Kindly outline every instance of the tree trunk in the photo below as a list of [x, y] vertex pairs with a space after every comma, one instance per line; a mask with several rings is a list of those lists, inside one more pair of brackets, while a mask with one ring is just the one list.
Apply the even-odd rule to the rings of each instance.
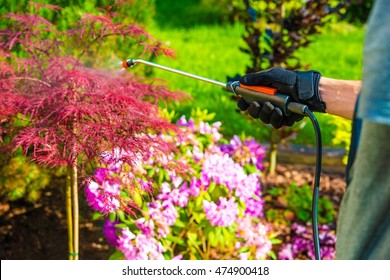
[[270, 147], [269, 156], [269, 174], [275, 175], [274, 174], [276, 173], [277, 155], [277, 150], [278, 144], [276, 143], [271, 143]]
[[73, 214], [73, 238], [74, 246], [73, 244], [74, 254], [74, 259], [77, 260], [79, 259], [79, 212], [78, 191], [78, 176], [77, 167], [75, 164], [71, 167], [72, 175], [72, 192]]
[[79, 260], [79, 215], [78, 192], [78, 179], [77, 166], [73, 165], [67, 168], [66, 187], [66, 209], [68, 229], [68, 238], [69, 256], [69, 260]]
[[68, 235], [68, 256], [69, 260], [73, 260], [74, 258], [74, 252], [73, 243], [74, 245], [73, 236], [73, 232], [72, 205], [72, 189], [71, 168], [69, 167], [67, 168], [66, 185], [66, 215], [67, 219]]

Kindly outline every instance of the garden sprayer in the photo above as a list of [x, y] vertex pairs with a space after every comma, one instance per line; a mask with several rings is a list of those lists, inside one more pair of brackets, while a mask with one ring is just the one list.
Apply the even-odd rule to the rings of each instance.
[[322, 164], [322, 141], [319, 124], [314, 114], [309, 110], [308, 106], [300, 103], [294, 102], [290, 96], [277, 92], [277, 90], [273, 88], [261, 86], [249, 86], [243, 85], [236, 81], [225, 83], [203, 77], [147, 61], [139, 59], [128, 59], [121, 64], [125, 69], [133, 66], [138, 63], [144, 64], [153, 67], [185, 76], [222, 87], [231, 92], [243, 98], [248, 104], [256, 101], [264, 103], [265, 102], [269, 102], [276, 107], [280, 108], [284, 114], [288, 116], [292, 113], [303, 115], [309, 117], [314, 127], [316, 139], [316, 166], [314, 180], [312, 207], [312, 222], [314, 246], [315, 255], [316, 259], [321, 259], [318, 228], [318, 207], [319, 187]]

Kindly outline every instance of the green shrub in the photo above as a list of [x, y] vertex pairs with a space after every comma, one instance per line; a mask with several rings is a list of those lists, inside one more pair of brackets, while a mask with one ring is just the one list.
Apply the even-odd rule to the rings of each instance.
[[[310, 221], [312, 213], [312, 188], [307, 185], [299, 186], [293, 184], [287, 187], [276, 187], [269, 190], [266, 201], [277, 201], [281, 208], [271, 208], [267, 210], [266, 214], [269, 221], [283, 223], [286, 221], [289, 223], [293, 221], [298, 221], [306, 223]], [[330, 199], [321, 196], [318, 203], [319, 223], [326, 224], [333, 222], [336, 215], [336, 211]]]
[[50, 176], [49, 171], [30, 161], [26, 157], [19, 155], [10, 159], [7, 164], [0, 168], [0, 195], [3, 201], [14, 201], [22, 198], [30, 202], [36, 202], [41, 196], [42, 190], [50, 183]]

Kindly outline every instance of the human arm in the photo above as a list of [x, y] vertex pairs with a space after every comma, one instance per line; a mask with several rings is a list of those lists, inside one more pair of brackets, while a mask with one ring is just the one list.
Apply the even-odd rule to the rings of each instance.
[[361, 88], [361, 81], [357, 80], [343, 80], [335, 79], [331, 78], [321, 77], [319, 84], [319, 92], [322, 100], [326, 105], [326, 112], [332, 115], [339, 116], [347, 119], [352, 120], [358, 95]]
[[[246, 75], [240, 79], [240, 83], [249, 86], [264, 86], [276, 88], [279, 93], [291, 96], [293, 101], [307, 105], [309, 109], [315, 112], [321, 112], [343, 117], [348, 119], [352, 119], [357, 98], [361, 85], [361, 81], [341, 80], [323, 77], [318, 71], [292, 71], [279, 68], [273, 68], [271, 69]], [[265, 123], [269, 123], [276, 128], [283, 126], [290, 126], [302, 118], [293, 113], [287, 116], [282, 114], [280, 110], [271, 104], [256, 102], [249, 104], [245, 104], [245, 100], [240, 99], [237, 106], [242, 110], [248, 110], [248, 113], [254, 118], [259, 118]]]

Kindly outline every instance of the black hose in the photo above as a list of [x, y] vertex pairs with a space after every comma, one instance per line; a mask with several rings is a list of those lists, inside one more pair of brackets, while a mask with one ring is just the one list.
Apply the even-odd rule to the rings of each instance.
[[315, 133], [316, 139], [316, 162], [313, 191], [312, 206], [312, 226], [314, 245], [315, 256], [316, 260], [321, 260], [320, 244], [319, 240], [318, 223], [318, 208], [319, 192], [320, 180], [322, 165], [322, 139], [319, 124], [314, 114], [306, 107], [304, 111], [304, 114], [309, 117], [313, 125]]

